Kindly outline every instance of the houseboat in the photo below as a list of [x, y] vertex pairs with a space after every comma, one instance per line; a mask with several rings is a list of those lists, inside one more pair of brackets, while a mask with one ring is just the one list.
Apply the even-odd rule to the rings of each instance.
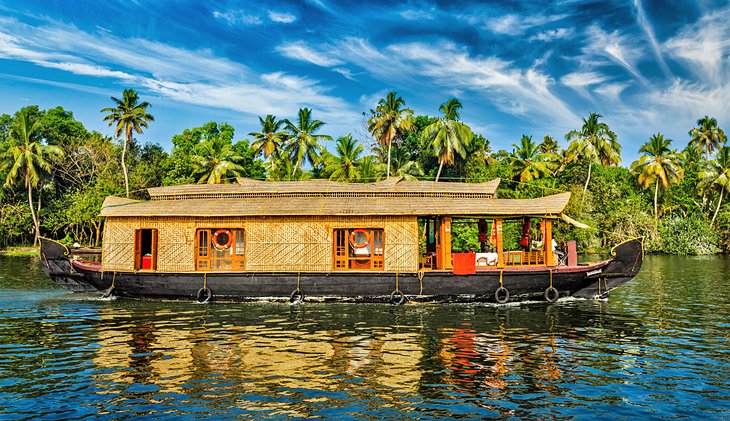
[[[406, 301], [489, 301], [503, 303], [510, 301], [537, 300], [554, 301], [561, 297], [601, 298], [639, 273], [643, 258], [642, 239], [632, 239], [613, 248], [611, 259], [592, 264], [578, 264], [575, 242], [568, 242], [565, 262], [554, 249], [552, 226], [556, 220], [575, 222], [562, 213], [570, 198], [569, 191], [534, 199], [504, 199], [495, 197], [499, 179], [484, 183], [409, 181], [397, 177], [370, 184], [348, 184], [322, 180], [271, 182], [241, 178], [233, 185], [183, 185], [148, 189], [150, 200], [107, 197], [100, 213], [105, 219], [101, 263], [72, 258], [68, 248], [54, 241], [42, 238], [41, 257], [49, 278], [74, 291], [100, 291], [108, 295], [143, 298], [235, 301], [256, 300], [391, 302], [398, 305]], [[478, 253], [467, 250], [452, 251], [452, 227], [470, 223], [479, 236]], [[503, 238], [508, 231], [521, 236], [518, 247]]]

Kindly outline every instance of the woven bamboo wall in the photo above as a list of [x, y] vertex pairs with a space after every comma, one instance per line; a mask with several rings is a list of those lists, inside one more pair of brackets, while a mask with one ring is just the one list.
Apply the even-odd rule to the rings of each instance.
[[103, 265], [105, 271], [132, 271], [134, 256], [134, 233], [137, 228], [159, 229], [157, 267], [158, 271], [183, 272], [194, 270], [195, 234], [197, 228], [244, 228], [246, 233], [246, 271], [302, 272], [317, 271], [327, 272], [332, 270], [333, 252], [332, 231], [337, 228], [383, 228], [385, 235], [385, 270], [390, 272], [401, 271], [416, 271], [418, 259], [418, 228], [416, 218], [411, 216], [392, 217], [307, 217], [285, 218], [278, 217], [226, 218], [208, 218], [148, 217], [142, 218], [120, 217], [107, 217], [104, 230]]

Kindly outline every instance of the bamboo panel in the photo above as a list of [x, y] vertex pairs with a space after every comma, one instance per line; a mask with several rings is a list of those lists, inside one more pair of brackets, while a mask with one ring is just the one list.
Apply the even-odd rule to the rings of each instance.
[[315, 271], [326, 272], [333, 270], [333, 230], [337, 228], [383, 228], [385, 232], [385, 271], [417, 271], [418, 251], [418, 227], [415, 217], [302, 217], [207, 218], [153, 217], [136, 218], [132, 217], [107, 218], [105, 226], [103, 265], [105, 271], [134, 271], [134, 233], [136, 229], [145, 228], [159, 229], [157, 270], [169, 272], [195, 271], [195, 231], [200, 228], [244, 228], [246, 235], [246, 271], [303, 272]]

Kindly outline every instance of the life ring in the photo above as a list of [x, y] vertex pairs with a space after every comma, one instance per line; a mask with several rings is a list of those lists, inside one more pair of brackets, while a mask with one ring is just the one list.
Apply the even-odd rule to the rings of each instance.
[[496, 302], [502, 304], [506, 303], [509, 299], [510, 295], [509, 291], [505, 288], [504, 287], [500, 287], [495, 291], [494, 296]]
[[202, 304], [207, 302], [212, 298], [212, 294], [211, 290], [206, 287], [202, 287], [197, 293], [196, 298], [197, 302]]
[[[356, 229], [351, 232], [350, 237], [350, 244], [351, 244], [353, 248], [359, 249], [367, 247], [369, 244], [369, 236], [368, 232], [364, 229]], [[365, 235], [365, 241], [362, 243], [357, 243], [355, 239], [356, 235], [358, 234], [361, 233]]]
[[394, 290], [391, 294], [390, 296], [390, 300], [391, 304], [398, 306], [403, 304], [405, 301], [405, 296], [402, 292], [398, 290]]
[[544, 293], [544, 297], [548, 302], [553, 303], [559, 298], [559, 291], [555, 288], [551, 286], [546, 289]]
[[290, 298], [290, 303], [295, 304], [301, 304], [304, 300], [304, 295], [303, 291], [298, 288], [291, 293]]
[[[221, 251], [225, 251], [229, 249], [233, 241], [233, 237], [231, 231], [227, 229], [220, 229], [214, 232], [212, 239], [213, 246], [216, 250]], [[227, 241], [224, 245], [218, 242], [218, 236], [224, 233], [227, 237]]]

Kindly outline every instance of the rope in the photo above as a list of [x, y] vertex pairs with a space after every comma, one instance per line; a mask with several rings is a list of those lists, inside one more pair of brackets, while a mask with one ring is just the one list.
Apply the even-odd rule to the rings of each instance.
[[113, 272], [113, 277], [112, 281], [111, 288], [114, 288], [115, 286], [115, 280], [116, 272]]
[[206, 289], [207, 289], [207, 272], [205, 272], [204, 275], [204, 283], [203, 288]]
[[500, 288], [504, 287], [503, 286], [503, 271], [500, 271], [500, 279], [499, 277]]
[[300, 286], [300, 272], [298, 272], [297, 283], [297, 289], [295, 290], [300, 291], [301, 291]]
[[396, 293], [400, 293], [399, 288], [399, 274], [400, 273], [396, 272], [395, 285], [395, 291]]
[[421, 268], [418, 272], [418, 277], [420, 286], [419, 295], [422, 295], [423, 287], [423, 279], [425, 275], [425, 268]]
[[551, 268], [549, 272], [550, 274], [550, 288], [553, 288], [553, 272]]

